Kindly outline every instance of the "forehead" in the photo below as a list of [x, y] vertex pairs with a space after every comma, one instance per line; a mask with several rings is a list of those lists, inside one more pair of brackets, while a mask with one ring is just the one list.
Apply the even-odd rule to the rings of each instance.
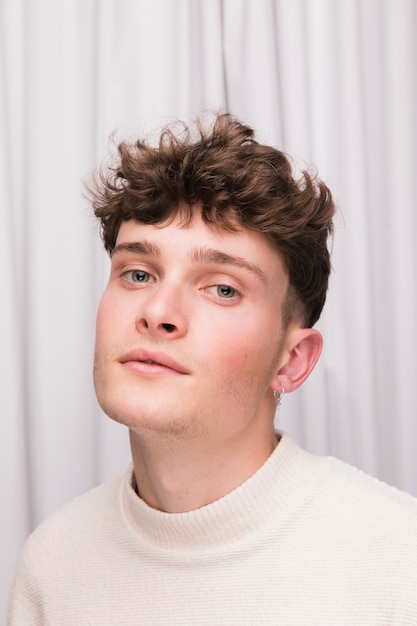
[[[126, 245], [145, 241], [147, 253], [162, 258], [167, 255], [174, 253], [176, 258], [186, 257], [191, 261], [202, 261], [201, 255], [197, 252], [206, 249], [222, 253], [226, 263], [228, 258], [234, 256], [251, 263], [256, 263], [266, 275], [277, 272], [287, 274], [281, 254], [267, 237], [255, 231], [242, 227], [232, 231], [225, 230], [205, 223], [197, 213], [191, 220], [185, 224], [179, 215], [168, 222], [155, 224], [143, 224], [132, 219], [121, 223], [116, 242], [116, 251], [121, 247], [125, 249]], [[221, 255], [217, 255], [215, 260], [221, 263]], [[209, 260], [206, 254], [205, 259]]]

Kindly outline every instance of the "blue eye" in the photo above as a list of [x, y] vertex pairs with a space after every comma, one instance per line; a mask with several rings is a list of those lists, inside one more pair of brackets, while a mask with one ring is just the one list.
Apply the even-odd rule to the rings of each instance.
[[217, 285], [217, 293], [220, 297], [225, 298], [233, 298], [237, 293], [235, 289], [227, 285]]
[[133, 270], [128, 273], [130, 275], [132, 282], [139, 283], [145, 283], [150, 281], [151, 277], [149, 273], [142, 270]]

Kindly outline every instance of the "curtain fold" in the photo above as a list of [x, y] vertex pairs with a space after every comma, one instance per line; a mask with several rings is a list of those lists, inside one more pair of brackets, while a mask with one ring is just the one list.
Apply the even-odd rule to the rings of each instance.
[[311, 451], [334, 454], [417, 496], [417, 401], [414, 389], [417, 377], [417, 279], [415, 172], [417, 168], [417, 6], [414, 0], [256, 0], [58, 0], [0, 0], [0, 171], [2, 242], [0, 247], [1, 419], [0, 424], [1, 498], [6, 505], [1, 521], [2, 552], [0, 611], [5, 605], [7, 591], [18, 551], [27, 533], [58, 505], [125, 468], [129, 461], [126, 429], [105, 418], [96, 405], [91, 377], [95, 311], [109, 268], [83, 190], [83, 181], [108, 151], [110, 132], [120, 136], [147, 133], [175, 118], [190, 119], [202, 109], [225, 108], [256, 127], [259, 138], [289, 152], [298, 171], [313, 165], [332, 189], [340, 209], [336, 222], [332, 276], [327, 305], [318, 326], [326, 341], [321, 361], [301, 390], [285, 398], [277, 423]]

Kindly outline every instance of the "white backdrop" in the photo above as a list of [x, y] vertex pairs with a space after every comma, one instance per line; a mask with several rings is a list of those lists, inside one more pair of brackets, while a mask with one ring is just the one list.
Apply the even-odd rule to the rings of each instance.
[[315, 166], [332, 189], [340, 208], [334, 246], [334, 271], [326, 309], [318, 326], [325, 336], [325, 350], [319, 365], [303, 389], [286, 398], [277, 422], [311, 451], [334, 454], [417, 496], [417, 279], [417, 217], [415, 183], [417, 167], [417, 2], [407, 0], [0, 0], [0, 192], [1, 196], [0, 305], [1, 358], [0, 485], [2, 512], [0, 519], [0, 609], [3, 616], [6, 594], [18, 552], [28, 532], [58, 505], [125, 468], [129, 460], [126, 431], [101, 415], [95, 401], [91, 375], [95, 309], [106, 278], [107, 264], [88, 205], [82, 196], [82, 181], [106, 153], [108, 135], [115, 130], [122, 136], [145, 132], [175, 117], [190, 119], [202, 108], [224, 108], [258, 128], [260, 138], [289, 152], [302, 167], [304, 161]]

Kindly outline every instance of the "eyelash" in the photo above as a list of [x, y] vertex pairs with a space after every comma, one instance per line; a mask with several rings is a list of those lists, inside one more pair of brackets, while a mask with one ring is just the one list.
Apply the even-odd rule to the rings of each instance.
[[[154, 282], [152, 275], [148, 272], [144, 270], [138, 269], [132, 269], [134, 270], [129, 270], [122, 273], [122, 279], [131, 284], [141, 284], [145, 283]], [[147, 280], [143, 280], [137, 281], [133, 280], [133, 275], [135, 274], [140, 274], [147, 278]]]
[[[215, 289], [214, 297], [223, 303], [228, 301], [233, 302], [242, 296], [238, 290], [230, 285], [221, 283], [211, 285], [204, 290], [207, 291]], [[123, 272], [121, 275], [123, 281], [130, 285], [137, 285], [155, 282], [154, 277], [147, 271], [139, 269], [133, 269]], [[218, 292], [222, 289], [230, 290], [232, 293], [229, 297]], [[147, 280], [133, 280], [133, 274], [140, 274]]]
[[[230, 286], [231, 285], [223, 284], [214, 284], [216, 285], [212, 285], [207, 289], [214, 289], [215, 287], [216, 291], [215, 296], [220, 300], [224, 302], [228, 300], [231, 301], [236, 300], [239, 296], [240, 298], [240, 293], [235, 288]], [[231, 296], [225, 296], [218, 292], [223, 288], [230, 290], [233, 292]]]

